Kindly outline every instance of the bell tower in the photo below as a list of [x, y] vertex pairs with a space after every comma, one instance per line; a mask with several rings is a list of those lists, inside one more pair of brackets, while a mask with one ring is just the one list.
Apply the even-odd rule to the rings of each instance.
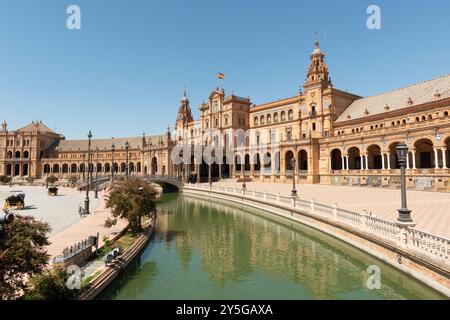
[[180, 100], [180, 105], [176, 122], [176, 138], [179, 140], [184, 138], [187, 137], [187, 132], [188, 123], [193, 121], [191, 110], [189, 105], [189, 101], [186, 95], [186, 91], [184, 91], [183, 97], [181, 101]]
[[312, 84], [320, 85], [323, 87], [327, 87], [331, 84], [331, 80], [329, 78], [328, 67], [324, 60], [325, 54], [320, 50], [319, 46], [319, 42], [317, 37], [315, 41], [315, 46], [313, 51], [310, 57], [310, 64], [308, 69], [306, 82], [305, 85], [314, 85]]

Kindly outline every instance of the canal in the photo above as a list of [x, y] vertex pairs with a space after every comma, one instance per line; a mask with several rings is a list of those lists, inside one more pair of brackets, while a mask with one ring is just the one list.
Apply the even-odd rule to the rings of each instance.
[[[101, 295], [99, 299], [442, 299], [440, 295], [396, 269], [361, 251], [334, 238], [310, 228], [272, 215], [266, 212], [205, 198], [199, 198], [186, 195], [169, 194], [163, 196], [158, 206], [158, 219], [156, 231], [151, 241], [141, 254]], [[377, 289], [367, 289], [368, 266], [380, 267], [381, 288]]]

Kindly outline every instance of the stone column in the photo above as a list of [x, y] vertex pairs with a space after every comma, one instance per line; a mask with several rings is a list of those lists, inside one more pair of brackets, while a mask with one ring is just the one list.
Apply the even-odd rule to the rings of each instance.
[[434, 157], [435, 165], [435, 169], [439, 169], [439, 158], [438, 149], [435, 148], [434, 151], [435, 159]]
[[406, 169], [410, 169], [409, 161], [410, 162], [409, 160], [410, 158], [410, 153], [408, 150], [407, 154], [406, 163]]
[[413, 169], [417, 169], [416, 166], [416, 153], [414, 148], [411, 152], [412, 154], [412, 158], [413, 162], [412, 160], [413, 165]]
[[345, 156], [343, 155], [341, 155], [342, 167], [341, 165], [343, 171], [344, 169], [345, 171]]
[[328, 156], [328, 166], [329, 166], [328, 170], [331, 171], [332, 169], [332, 160], [331, 156]]
[[385, 170], [385, 153], [382, 153], [382, 170]]
[[388, 152], [387, 155], [387, 166], [389, 171], [391, 169], [391, 165], [390, 152]]
[[369, 164], [368, 161], [368, 154], [366, 154], [365, 157], [365, 170], [368, 170], [369, 169], [369, 165], [367, 164]]
[[441, 150], [443, 158], [443, 169], [447, 169], [447, 165], [446, 152], [446, 150], [447, 152], [446, 147], [442, 148]]

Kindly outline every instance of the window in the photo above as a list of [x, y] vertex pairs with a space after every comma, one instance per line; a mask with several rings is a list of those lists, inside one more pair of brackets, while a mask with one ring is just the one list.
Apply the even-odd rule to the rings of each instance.
[[254, 119], [254, 125], [257, 126], [258, 124], [258, 117], [255, 116]]
[[274, 122], [277, 123], [278, 121], [278, 113], [274, 113]]
[[293, 119], [293, 110], [289, 110], [288, 113], [288, 119], [291, 120]]
[[418, 118], [417, 116], [415, 119], [416, 122], [419, 122], [420, 120], [419, 116]]
[[208, 129], [209, 127], [209, 120], [206, 120], [205, 123], [205, 128]]
[[217, 129], [218, 125], [218, 119], [215, 119], [215, 126]]
[[264, 116], [261, 116], [260, 119], [260, 124], [263, 125], [264, 125]]
[[[312, 130], [315, 131], [316, 129], [316, 123], [312, 123]], [[354, 128], [353, 131], [354, 133]]]
[[224, 119], [225, 125], [228, 125], [228, 117], [227, 115]]
[[448, 117], [449, 113], [448, 111], [445, 111], [444, 114], [445, 117]]
[[285, 112], [283, 110], [281, 113], [281, 120], [282, 122], [286, 120], [285, 116]]
[[267, 115], [267, 124], [270, 124], [271, 122], [271, 115], [269, 115], [271, 114]]

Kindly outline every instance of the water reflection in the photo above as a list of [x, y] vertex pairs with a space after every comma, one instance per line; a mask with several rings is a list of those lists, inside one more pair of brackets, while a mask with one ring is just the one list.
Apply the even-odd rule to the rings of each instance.
[[[434, 292], [374, 258], [333, 238], [306, 227], [280, 219], [259, 211], [206, 199], [169, 195], [158, 205], [159, 211], [157, 229], [151, 243], [132, 267], [108, 289], [102, 298], [137, 299], [358, 299], [385, 299], [440, 298]], [[365, 288], [367, 266], [378, 264], [382, 271], [382, 288], [378, 290], [369, 290]]]

